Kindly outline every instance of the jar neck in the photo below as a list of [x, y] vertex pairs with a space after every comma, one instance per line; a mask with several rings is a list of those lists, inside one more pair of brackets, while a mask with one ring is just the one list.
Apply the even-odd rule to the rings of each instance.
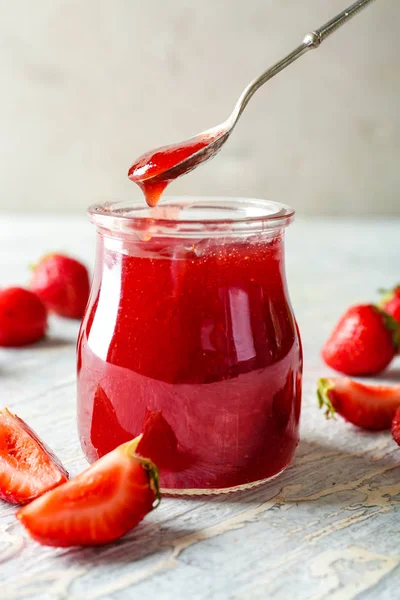
[[105, 235], [144, 240], [151, 238], [179, 238], [194, 240], [209, 238], [220, 238], [231, 237], [240, 238], [263, 234], [269, 232], [273, 233], [286, 227], [294, 219], [294, 210], [285, 205], [265, 200], [246, 198], [191, 197], [166, 197], [155, 207], [150, 209], [144, 205], [143, 200], [93, 206], [89, 210], [90, 219]]
[[113, 252], [133, 256], [141, 256], [149, 258], [164, 258], [168, 257], [183, 258], [195, 258], [204, 255], [209, 252], [217, 251], [231, 247], [239, 249], [273, 246], [277, 248], [283, 246], [285, 228], [266, 231], [250, 235], [236, 235], [206, 236], [197, 238], [182, 236], [156, 236], [152, 237], [148, 235], [143, 238], [131, 234], [108, 232], [98, 227], [97, 234], [99, 245], [103, 251]]

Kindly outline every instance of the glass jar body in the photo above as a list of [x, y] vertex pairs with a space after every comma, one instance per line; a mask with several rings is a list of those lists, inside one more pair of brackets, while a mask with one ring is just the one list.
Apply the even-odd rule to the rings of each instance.
[[95, 271], [91, 297], [81, 328], [78, 344], [78, 426], [82, 448], [91, 462], [120, 444], [144, 432], [143, 450], [159, 466], [162, 488], [173, 493], [214, 493], [244, 488], [266, 480], [282, 471], [291, 461], [298, 443], [301, 396], [302, 356], [298, 330], [288, 297], [284, 263], [284, 229], [280, 229], [245, 236], [225, 235], [198, 238], [133, 236], [99, 230]]

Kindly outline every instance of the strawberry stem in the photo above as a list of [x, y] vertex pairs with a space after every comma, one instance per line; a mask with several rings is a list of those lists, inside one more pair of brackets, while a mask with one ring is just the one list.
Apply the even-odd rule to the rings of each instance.
[[400, 284], [398, 283], [392, 288], [391, 289], [387, 288], [378, 288], [377, 292], [382, 295], [388, 296], [388, 299], [391, 299], [395, 293], [400, 287]]
[[384, 310], [378, 306], [375, 306], [376, 311], [378, 311], [382, 318], [385, 328], [391, 331], [393, 344], [397, 352], [398, 348], [399, 350], [400, 343], [399, 322], [395, 319], [388, 313]]
[[153, 509], [157, 508], [161, 500], [159, 471], [157, 467], [151, 460], [136, 453], [136, 449], [144, 434], [140, 434], [131, 441], [124, 443], [119, 447], [131, 457], [133, 457], [139, 461], [143, 469], [146, 473], [148, 477], [150, 489], [154, 492], [155, 497], [154, 500]]
[[149, 484], [155, 496], [153, 505], [153, 509], [157, 508], [161, 501], [160, 484], [160, 480], [158, 468], [156, 466], [151, 460], [143, 458], [137, 455], [136, 456], [140, 461], [142, 467], [145, 471], [149, 479]]
[[320, 378], [317, 383], [317, 395], [319, 407], [321, 409], [325, 409], [325, 417], [328, 419], [335, 418], [335, 409], [329, 397], [329, 391], [334, 388], [334, 383], [330, 379], [324, 378]]

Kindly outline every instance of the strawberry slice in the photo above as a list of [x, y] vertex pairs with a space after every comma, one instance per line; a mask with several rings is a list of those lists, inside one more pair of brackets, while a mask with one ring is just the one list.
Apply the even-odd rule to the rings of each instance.
[[390, 429], [393, 417], [400, 406], [400, 385], [390, 386], [374, 386], [362, 384], [344, 376], [335, 378], [323, 379], [318, 379], [317, 395], [320, 408], [325, 408], [325, 414], [327, 418], [332, 417], [336, 412], [348, 421], [359, 427], [371, 430], [377, 430]]
[[18, 511], [17, 517], [33, 538], [43, 545], [63, 547], [97, 545], [109, 543], [123, 536], [135, 526], [154, 506], [155, 501], [159, 501], [159, 477], [157, 468], [150, 460], [139, 457], [135, 452], [139, 437], [132, 441], [123, 444], [101, 458], [80, 475], [70, 481], [46, 494]]
[[392, 436], [395, 442], [400, 446], [400, 408], [398, 408], [392, 422], [391, 432], [392, 430]]
[[0, 498], [10, 503], [25, 504], [68, 480], [68, 474], [60, 462], [25, 422], [6, 408], [0, 411]]

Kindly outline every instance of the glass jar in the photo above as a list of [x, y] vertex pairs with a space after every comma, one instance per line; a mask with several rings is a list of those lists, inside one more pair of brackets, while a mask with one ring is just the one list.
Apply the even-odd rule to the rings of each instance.
[[82, 447], [89, 461], [93, 461], [118, 445], [144, 432], [142, 453], [150, 457], [159, 467], [162, 489], [171, 493], [215, 493], [242, 489], [261, 483], [278, 474], [290, 464], [299, 440], [299, 421], [301, 400], [302, 354], [298, 330], [288, 296], [284, 257], [284, 229], [293, 220], [294, 211], [287, 206], [263, 200], [235, 198], [164, 198], [157, 208], [150, 209], [139, 203], [119, 203], [94, 206], [89, 210], [90, 218], [97, 228], [97, 257], [90, 299], [81, 327], [78, 344], [78, 426]]

